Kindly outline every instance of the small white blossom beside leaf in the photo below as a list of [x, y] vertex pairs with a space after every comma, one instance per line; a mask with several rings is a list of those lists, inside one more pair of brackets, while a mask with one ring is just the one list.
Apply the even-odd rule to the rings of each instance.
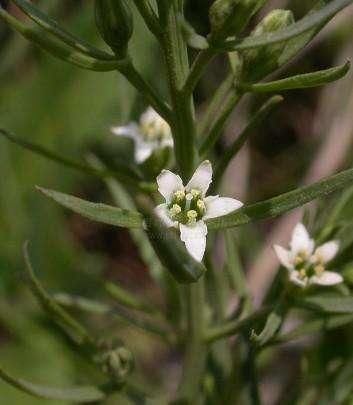
[[302, 223], [296, 225], [293, 231], [289, 250], [278, 245], [274, 245], [274, 249], [279, 260], [282, 265], [289, 270], [289, 277], [292, 282], [301, 287], [305, 287], [314, 284], [326, 286], [334, 285], [343, 282], [342, 276], [336, 272], [326, 271], [325, 265], [335, 257], [339, 249], [339, 241], [329, 241], [320, 246], [315, 249], [315, 243]]
[[192, 257], [197, 261], [201, 261], [205, 252], [207, 231], [206, 220], [227, 214], [239, 208], [243, 205], [240, 201], [232, 198], [213, 196], [206, 197], [206, 193], [212, 181], [212, 164], [207, 160], [201, 163], [186, 186], [184, 186], [181, 177], [168, 170], [163, 170], [157, 178], [158, 190], [165, 200], [165, 203], [158, 205], [155, 210], [157, 214], [167, 227], [172, 227], [179, 228], [181, 240], [185, 243], [186, 248]]
[[137, 163], [141, 163], [148, 159], [154, 151], [168, 147], [173, 148], [173, 140], [170, 125], [150, 106], [140, 117], [139, 123], [132, 122], [125, 126], [112, 127], [111, 130], [115, 135], [122, 136], [132, 139], [135, 145], [135, 159]]

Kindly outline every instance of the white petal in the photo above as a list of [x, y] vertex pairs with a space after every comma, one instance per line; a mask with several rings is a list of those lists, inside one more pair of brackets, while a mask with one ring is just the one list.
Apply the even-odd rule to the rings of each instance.
[[154, 151], [155, 147], [153, 143], [149, 143], [138, 140], [135, 140], [135, 159], [137, 163], [141, 163], [148, 159]]
[[170, 136], [171, 137], [163, 138], [160, 145], [161, 148], [169, 147], [172, 148], [174, 145], [173, 138]]
[[324, 263], [328, 262], [333, 259], [336, 255], [339, 249], [339, 242], [337, 241], [332, 241], [325, 243], [317, 248], [315, 251], [314, 256], [317, 260], [321, 261]]
[[205, 161], [201, 163], [195, 171], [192, 177], [186, 187], [186, 190], [189, 191], [192, 189], [197, 189], [197, 190], [201, 191], [203, 196], [205, 195], [212, 181], [212, 173], [213, 175], [212, 166], [210, 162], [211, 161], [206, 160]]
[[274, 245], [273, 247], [278, 258], [281, 264], [285, 267], [290, 270], [293, 269], [293, 265], [291, 262], [291, 252], [286, 249], [285, 249], [279, 245]]
[[291, 250], [294, 255], [295, 255], [300, 252], [304, 252], [308, 255], [310, 256], [313, 252], [314, 246], [314, 242], [310, 237], [305, 227], [302, 223], [298, 223], [295, 227], [292, 234], [292, 238], [290, 244]]
[[321, 276], [314, 276], [310, 278], [310, 284], [316, 284], [326, 286], [334, 285], [343, 282], [343, 277], [339, 274], [335, 272], [328, 271], [324, 271]]
[[179, 190], [183, 190], [184, 189], [182, 179], [177, 175], [168, 170], [162, 170], [162, 171], [157, 177], [158, 190], [162, 196], [166, 199], [167, 202], [170, 202], [174, 192]]
[[201, 261], [205, 252], [206, 244], [207, 227], [203, 221], [199, 221], [192, 225], [186, 225], [180, 224], [180, 235], [181, 239], [185, 244], [186, 248], [191, 256], [197, 261]]
[[156, 214], [164, 224], [168, 227], [175, 227], [177, 226], [177, 222], [174, 221], [169, 217], [168, 212], [167, 204], [160, 204], [155, 208], [155, 212]]
[[204, 200], [206, 207], [206, 211], [203, 219], [215, 218], [220, 216], [225, 215], [240, 208], [244, 204], [236, 199], [226, 197], [212, 196], [207, 196]]
[[113, 127], [111, 128], [111, 132], [116, 135], [125, 137], [130, 138], [135, 140], [141, 137], [141, 135], [139, 131], [139, 127], [134, 123], [129, 123], [129, 124], [125, 126], [121, 126]]
[[295, 270], [290, 272], [290, 276], [289, 277], [290, 281], [297, 285], [301, 287], [305, 287], [307, 284], [307, 279], [304, 279], [304, 281], [301, 277], [300, 279], [299, 272]]

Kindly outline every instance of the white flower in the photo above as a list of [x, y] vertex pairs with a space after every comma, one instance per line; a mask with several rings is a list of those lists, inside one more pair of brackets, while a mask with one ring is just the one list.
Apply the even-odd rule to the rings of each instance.
[[186, 186], [184, 186], [181, 178], [168, 170], [163, 170], [157, 178], [158, 190], [165, 199], [165, 203], [158, 205], [155, 210], [157, 214], [167, 227], [174, 227], [179, 228], [181, 240], [185, 243], [186, 248], [192, 257], [197, 261], [201, 261], [205, 252], [206, 244], [207, 226], [205, 220], [227, 214], [239, 208], [243, 205], [240, 201], [230, 198], [215, 196], [205, 196], [208, 189], [212, 181], [212, 164], [207, 160], [201, 163]]
[[134, 122], [132, 122], [125, 126], [112, 127], [111, 130], [115, 135], [127, 137], [133, 140], [135, 144], [135, 158], [136, 162], [141, 163], [148, 159], [155, 150], [161, 149], [167, 147], [173, 147], [173, 140], [170, 125], [150, 106], [141, 116], [138, 124]]
[[336, 256], [339, 249], [339, 241], [329, 241], [320, 246], [315, 249], [315, 243], [310, 237], [304, 225], [299, 222], [293, 230], [289, 251], [278, 245], [274, 245], [274, 249], [279, 260], [282, 265], [289, 270], [289, 277], [292, 282], [299, 286], [304, 287], [313, 284], [328, 286], [337, 284], [343, 281], [342, 276], [338, 273], [326, 270], [325, 265]]

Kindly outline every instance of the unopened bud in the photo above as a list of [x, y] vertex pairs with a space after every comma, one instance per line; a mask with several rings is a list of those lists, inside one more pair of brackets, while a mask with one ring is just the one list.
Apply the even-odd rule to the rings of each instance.
[[129, 350], [124, 347], [119, 347], [104, 354], [104, 367], [105, 371], [112, 375], [117, 383], [123, 382], [128, 374], [132, 371], [134, 363], [133, 355]]
[[[286, 45], [286, 41], [272, 44], [258, 48], [247, 50], [242, 53], [243, 57], [244, 68], [243, 70], [246, 75], [245, 80], [251, 80], [249, 81], [259, 80], [276, 69], [279, 65], [278, 61]], [[257, 26], [252, 33], [253, 36], [260, 36], [264, 34], [272, 33], [282, 29], [294, 23], [294, 18], [293, 13], [289, 10], [276, 9], [270, 12]]]
[[133, 32], [133, 19], [131, 11], [125, 0], [95, 0], [95, 10], [96, 24], [101, 35], [104, 40], [113, 50], [121, 58], [125, 57], [128, 44]]
[[253, 15], [260, 9], [267, 0], [216, 0], [210, 8], [209, 15], [211, 26], [212, 34], [221, 39], [231, 35], [236, 35], [244, 29]]

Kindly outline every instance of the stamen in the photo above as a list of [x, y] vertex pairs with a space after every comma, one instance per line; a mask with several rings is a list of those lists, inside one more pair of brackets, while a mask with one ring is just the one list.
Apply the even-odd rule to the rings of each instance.
[[189, 223], [195, 223], [198, 215], [196, 211], [194, 210], [191, 210], [187, 211], [188, 224]]
[[322, 264], [318, 264], [320, 265], [316, 265], [314, 268], [314, 271], [317, 276], [321, 276], [322, 274], [325, 270], [324, 266]]
[[196, 189], [192, 189], [190, 192], [193, 197], [196, 198], [200, 197], [201, 193], [200, 191]]
[[173, 217], [177, 215], [182, 211], [181, 207], [177, 204], [173, 204], [172, 209], [171, 207], [169, 211], [171, 216]]
[[183, 190], [178, 190], [174, 193], [174, 197], [176, 201], [182, 201], [185, 197], [185, 191]]

